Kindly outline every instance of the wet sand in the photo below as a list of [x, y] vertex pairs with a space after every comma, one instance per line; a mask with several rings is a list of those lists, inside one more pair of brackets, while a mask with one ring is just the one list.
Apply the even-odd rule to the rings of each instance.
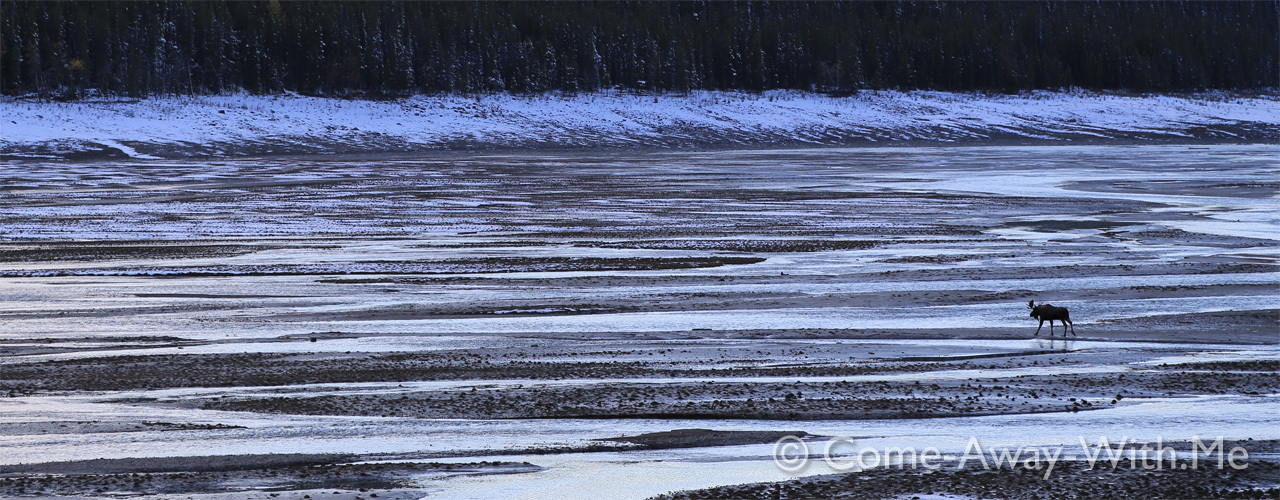
[[[1140, 462], [1128, 463], [1115, 467], [1108, 465], [1090, 468], [1083, 464], [1070, 462], [1059, 465], [1047, 481], [1042, 472], [1021, 466], [994, 470], [971, 466], [957, 468], [954, 463], [940, 465], [936, 470], [908, 467], [883, 467], [840, 476], [820, 476], [772, 484], [738, 485], [675, 493], [656, 497], [663, 500], [715, 499], [719, 498], [750, 499], [936, 499], [1004, 498], [1024, 500], [1041, 499], [1083, 499], [1154, 498], [1173, 500], [1191, 500], [1273, 498], [1280, 496], [1280, 488], [1275, 487], [1280, 464], [1272, 460], [1252, 460], [1241, 470], [1213, 468], [1169, 468], [1167, 463], [1158, 471], [1150, 460], [1146, 470]], [[1275, 442], [1264, 445], [1274, 449]]]
[[[1173, 497], [1273, 494], [1275, 421], [1268, 411], [1280, 403], [1280, 241], [1276, 241], [1275, 150], [1268, 146], [1164, 146], [933, 148], [661, 153], [557, 153], [84, 163], [23, 161], [4, 164], [9, 187], [0, 209], [0, 418], [0, 496], [260, 498], [534, 498], [610, 476], [605, 497], [642, 497], [688, 489], [680, 499], [722, 496], [892, 498], [917, 496], [1106, 497], [1097, 481]], [[703, 488], [808, 475], [769, 471], [771, 442], [785, 435], [829, 436], [845, 432], [886, 440], [963, 447], [965, 435], [1048, 444], [1075, 440], [1046, 431], [1057, 427], [1095, 436], [1122, 432], [1148, 439], [1222, 435], [1256, 448], [1251, 473], [1090, 474], [1065, 464], [1061, 481], [1041, 484], [1002, 470], [993, 484], [974, 474], [871, 471], [729, 490]], [[1028, 300], [1071, 308], [1075, 336], [1029, 318]], [[1194, 495], [1140, 489], [1162, 481]], [[879, 487], [848, 492], [859, 480]]]

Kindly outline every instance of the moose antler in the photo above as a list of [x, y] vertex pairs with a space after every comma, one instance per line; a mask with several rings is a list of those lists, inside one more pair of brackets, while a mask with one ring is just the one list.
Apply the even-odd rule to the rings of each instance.
[[1035, 307], [1034, 300], [1030, 300], [1028, 303], [1028, 307], [1032, 309], [1036, 308]]

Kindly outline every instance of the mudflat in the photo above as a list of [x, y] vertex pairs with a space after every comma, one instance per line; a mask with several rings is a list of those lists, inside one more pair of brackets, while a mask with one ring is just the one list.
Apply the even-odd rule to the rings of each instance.
[[[87, 162], [21, 159], [0, 165], [7, 180], [0, 215], [0, 496], [192, 498], [647, 498], [790, 498], [1113, 497], [1118, 491], [1174, 498], [1275, 496], [1280, 402], [1280, 259], [1275, 148], [1269, 145], [1167, 145], [946, 147], [723, 151], [520, 152]], [[958, 467], [954, 457], [939, 470], [879, 467], [843, 472], [823, 464], [824, 442], [847, 436], [839, 461], [863, 447], [933, 447], [959, 457], [973, 438], [988, 446], [1053, 446], [1073, 454], [1044, 479], [1043, 470]], [[1150, 473], [1138, 466], [1091, 470], [1084, 458], [1100, 438], [1148, 442], [1224, 438], [1224, 447], [1248, 450], [1247, 468], [1195, 467]], [[808, 444], [811, 466], [790, 470], [775, 463], [778, 441], [792, 436]], [[1037, 325], [1027, 301], [1068, 307], [1074, 325]]]

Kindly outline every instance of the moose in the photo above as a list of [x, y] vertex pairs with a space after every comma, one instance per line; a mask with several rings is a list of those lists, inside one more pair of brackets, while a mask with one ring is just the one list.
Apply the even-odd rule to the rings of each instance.
[[1050, 322], [1050, 334], [1051, 338], [1053, 334], [1053, 321], [1060, 321], [1063, 325], [1064, 331], [1063, 336], [1065, 337], [1068, 325], [1070, 325], [1072, 337], [1077, 335], [1074, 332], [1074, 327], [1069, 316], [1069, 312], [1067, 308], [1046, 304], [1036, 305], [1032, 299], [1027, 305], [1031, 309], [1030, 316], [1039, 320], [1039, 325], [1034, 336], [1038, 336], [1045, 320]]

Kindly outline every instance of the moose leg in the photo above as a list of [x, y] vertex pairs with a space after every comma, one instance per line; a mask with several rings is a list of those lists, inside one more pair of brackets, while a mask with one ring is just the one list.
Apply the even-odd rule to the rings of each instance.
[[1045, 320], [1040, 320], [1039, 325], [1034, 335], [1032, 336], [1038, 336], [1039, 333], [1043, 325], [1044, 321]]
[[[1065, 322], [1071, 326], [1071, 333], [1074, 337], [1075, 336], [1073, 323], [1068, 319], [1064, 319]], [[1064, 324], [1064, 337], [1065, 335], [1065, 326]]]

